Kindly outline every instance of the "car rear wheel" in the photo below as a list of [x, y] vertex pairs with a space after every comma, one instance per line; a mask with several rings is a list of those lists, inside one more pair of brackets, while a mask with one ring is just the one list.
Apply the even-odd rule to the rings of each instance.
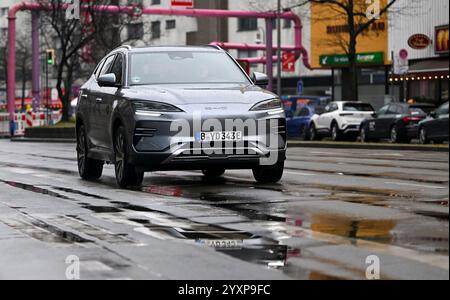
[[102, 175], [104, 162], [98, 160], [92, 159], [88, 157], [88, 151], [87, 138], [86, 131], [84, 125], [82, 125], [78, 128], [77, 139], [77, 158], [79, 174], [82, 179], [87, 180], [99, 179]]
[[280, 181], [282, 179], [284, 171], [284, 162], [279, 162], [272, 166], [260, 166], [253, 169], [253, 173], [255, 180], [259, 183], [276, 183]]
[[137, 172], [134, 166], [129, 163], [128, 152], [125, 131], [124, 127], [121, 126], [116, 130], [114, 142], [115, 156], [115, 168], [116, 180], [118, 184], [121, 188], [134, 187], [141, 186], [143, 181], [144, 176], [144, 172]]
[[216, 178], [220, 177], [224, 175], [226, 170], [223, 168], [208, 168], [210, 169], [206, 169], [202, 170], [203, 175], [207, 178]]
[[430, 141], [428, 137], [428, 133], [426, 128], [424, 127], [422, 127], [419, 132], [419, 140], [420, 144], [425, 145], [430, 143]]
[[331, 137], [333, 141], [338, 141], [342, 140], [342, 134], [337, 123], [333, 123], [331, 130]]

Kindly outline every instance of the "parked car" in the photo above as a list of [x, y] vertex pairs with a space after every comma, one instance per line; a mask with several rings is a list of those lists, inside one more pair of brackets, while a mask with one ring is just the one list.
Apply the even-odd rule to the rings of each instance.
[[393, 143], [408, 143], [418, 136], [419, 123], [427, 117], [427, 116], [435, 107], [430, 104], [424, 104], [418, 103], [414, 104], [400, 103], [392, 103], [383, 107], [371, 118], [362, 122], [360, 134], [361, 140], [363, 142], [377, 141], [381, 139], [388, 139]]
[[419, 140], [421, 144], [429, 144], [430, 142], [437, 143], [441, 143], [449, 140], [449, 102], [447, 102], [434, 111], [425, 119], [419, 123]]
[[309, 138], [309, 133], [308, 131], [310, 123], [312, 117], [315, 113], [316, 109], [312, 106], [308, 105], [300, 108], [294, 112], [290, 111], [286, 111], [288, 137], [299, 137], [305, 140]]
[[320, 111], [312, 117], [309, 129], [309, 134], [310, 140], [316, 140], [330, 136], [333, 141], [338, 141], [346, 137], [351, 138], [356, 140], [359, 132], [361, 123], [366, 119], [371, 117], [374, 112], [373, 107], [369, 104], [361, 102], [340, 101], [338, 102], [333, 102], [326, 106], [322, 114]]
[[[282, 179], [286, 154], [286, 121], [282, 103], [276, 95], [264, 89], [268, 82], [268, 76], [256, 72], [251, 79], [233, 58], [224, 50], [214, 47], [162, 47], [132, 48], [125, 45], [109, 53], [99, 64], [87, 82], [82, 86], [77, 107], [77, 154], [79, 174], [84, 179], [96, 179], [101, 177], [105, 162], [114, 164], [117, 183], [121, 188], [142, 185], [144, 172], [162, 170], [201, 170], [205, 176], [211, 178], [223, 175], [227, 169], [251, 169], [257, 182], [263, 183], [275, 183]], [[252, 131], [248, 128], [238, 129], [234, 125], [232, 130], [224, 131], [229, 120], [252, 121], [257, 124], [265, 123], [264, 130]], [[201, 112], [201, 120], [197, 117]]]
[[330, 101], [330, 97], [310, 96], [283, 96], [282, 99], [286, 114], [287, 120], [287, 129], [289, 137], [299, 137], [305, 139], [309, 139], [309, 126], [312, 116], [318, 111], [322, 110]]

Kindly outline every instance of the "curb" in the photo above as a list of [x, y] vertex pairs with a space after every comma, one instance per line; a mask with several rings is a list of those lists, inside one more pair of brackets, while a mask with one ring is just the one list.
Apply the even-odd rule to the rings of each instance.
[[338, 143], [316, 142], [308, 142], [292, 141], [288, 143], [288, 148], [323, 148], [346, 149], [354, 149], [377, 150], [386, 150], [409, 151], [413, 151], [436, 152], [449, 152], [449, 147], [442, 146], [426, 145], [417, 145], [397, 144], [399, 145], [391, 144], [374, 144], [352, 143]]
[[70, 144], [76, 143], [76, 140], [74, 139], [54, 138], [33, 138], [17, 137], [13, 137], [15, 138], [11, 138], [11, 142], [21, 142], [40, 143], [72, 143]]

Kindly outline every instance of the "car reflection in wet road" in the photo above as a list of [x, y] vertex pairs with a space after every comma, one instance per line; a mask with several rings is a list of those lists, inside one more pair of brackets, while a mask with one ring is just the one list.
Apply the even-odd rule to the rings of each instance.
[[[64, 279], [65, 257], [74, 253], [82, 260], [82, 275], [84, 279], [109, 279], [138, 278], [159, 279], [365, 279], [366, 256], [377, 255], [381, 261], [382, 279], [448, 279], [448, 247], [449, 239], [448, 214], [449, 184], [448, 153], [391, 152], [387, 151], [321, 149], [290, 149], [285, 176], [280, 185], [259, 185], [253, 182], [250, 172], [230, 171], [222, 178], [208, 182], [197, 172], [159, 172], [146, 175], [143, 188], [132, 190], [117, 190], [111, 166], [106, 167], [104, 179], [97, 182], [84, 182], [78, 179], [73, 144], [24, 144], [0, 140], [0, 250], [1, 278], [47, 278]], [[25, 258], [35, 261], [27, 264]]]

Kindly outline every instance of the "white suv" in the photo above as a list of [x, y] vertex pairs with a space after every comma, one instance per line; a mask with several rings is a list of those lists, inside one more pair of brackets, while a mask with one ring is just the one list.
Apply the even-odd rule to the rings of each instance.
[[359, 102], [340, 101], [338, 102], [332, 102], [326, 106], [323, 113], [314, 115], [311, 119], [309, 130], [309, 136], [311, 140], [317, 140], [324, 137], [330, 136], [333, 141], [337, 141], [347, 136], [354, 138], [356, 140], [359, 132], [361, 123], [366, 119], [372, 117], [374, 110], [370, 104]]

